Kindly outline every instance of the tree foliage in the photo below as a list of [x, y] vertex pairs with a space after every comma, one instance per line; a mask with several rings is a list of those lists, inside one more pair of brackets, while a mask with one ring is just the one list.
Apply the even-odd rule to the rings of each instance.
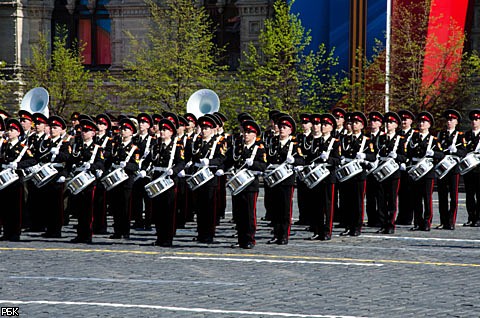
[[348, 86], [348, 81], [332, 71], [333, 67], [338, 64], [338, 60], [333, 51], [328, 52], [325, 46], [321, 45], [316, 51], [306, 51], [311, 41], [310, 31], [303, 27], [298, 14], [291, 13], [293, 1], [289, 2], [278, 0], [273, 4], [274, 10], [273, 16], [265, 21], [264, 29], [260, 33], [258, 46], [252, 43], [248, 46], [248, 51], [243, 53], [243, 58], [236, 80], [238, 95], [238, 104], [242, 105], [241, 110], [250, 112], [257, 118], [265, 119], [267, 112], [271, 109], [278, 109], [289, 113], [293, 116], [305, 111], [324, 111], [333, 105], [341, 94], [345, 93]]
[[125, 71], [117, 82], [121, 89], [119, 93], [125, 103], [132, 106], [134, 112], [143, 107], [153, 111], [167, 110], [184, 114], [186, 110], [186, 103], [190, 95], [195, 91], [201, 88], [214, 88], [217, 80], [217, 73], [220, 69], [216, 64], [217, 57], [219, 50], [213, 43], [213, 34], [211, 30], [211, 23], [208, 15], [203, 7], [196, 6], [192, 0], [165, 0], [161, 6], [152, 0], [146, 0], [151, 14], [151, 19], [145, 39], [128, 33], [130, 37], [132, 46], [131, 56], [125, 61]]
[[29, 89], [40, 86], [46, 88], [50, 96], [49, 110], [51, 114], [66, 116], [74, 111], [78, 111], [88, 113], [97, 113], [108, 108], [109, 103], [107, 99], [107, 90], [100, 89], [103, 85], [103, 81], [100, 74], [93, 73], [85, 69], [83, 65], [83, 58], [81, 53], [85, 45], [76, 46], [76, 42], [72, 48], [67, 45], [66, 29], [63, 27], [58, 27], [53, 43], [53, 48], [50, 56], [50, 45], [47, 39], [48, 34], [39, 33], [39, 43], [32, 48], [32, 58], [27, 62], [26, 81], [26, 88]]

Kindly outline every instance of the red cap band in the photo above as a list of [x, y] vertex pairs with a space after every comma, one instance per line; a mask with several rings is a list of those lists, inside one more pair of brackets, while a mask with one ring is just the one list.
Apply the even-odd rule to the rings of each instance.
[[165, 128], [171, 131], [172, 132], [173, 132], [173, 128], [169, 125], [165, 123], [163, 123], [160, 128], [163, 129], [161, 128]]
[[50, 125], [52, 126], [56, 126], [63, 127], [63, 124], [60, 122], [56, 120], [53, 120]]
[[430, 122], [431, 121], [429, 117], [424, 115], [420, 117], [420, 121], [426, 121]]
[[255, 132], [257, 135], [258, 131], [257, 130], [254, 126], [248, 125], [245, 127], [245, 130], [249, 130]]
[[203, 121], [201, 125], [204, 126], [208, 126], [212, 128], [214, 127], [213, 123], [212, 123], [209, 121]]
[[125, 127], [131, 130], [131, 131], [135, 131], [134, 130], [133, 126], [126, 122], [124, 123], [123, 123], [122, 127]]
[[279, 125], [283, 125], [287, 126], [291, 128], [293, 127], [291, 123], [287, 120], [284, 120], [280, 122]]
[[331, 119], [329, 118], [324, 118], [322, 122], [325, 123], [326, 123], [333, 126], [333, 123]]
[[108, 123], [106, 119], [101, 117], [99, 118], [98, 118], [97, 122], [99, 122], [103, 124], [108, 126]]
[[9, 124], [7, 129], [12, 129], [12, 128], [20, 132], [21, 132], [21, 127], [15, 123], [11, 123]]

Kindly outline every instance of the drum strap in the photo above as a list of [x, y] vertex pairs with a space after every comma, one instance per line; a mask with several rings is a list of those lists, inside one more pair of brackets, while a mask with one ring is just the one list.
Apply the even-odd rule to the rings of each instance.
[[173, 141], [173, 146], [170, 154], [170, 158], [168, 164], [168, 168], [172, 168], [171, 167], [173, 163], [174, 158], [176, 151], [177, 144], [178, 138], [177, 136], [176, 136]]
[[218, 136], [214, 143], [214, 144], [211, 149], [211, 152], [208, 158], [209, 160], [212, 159], [215, 153], [216, 148], [219, 141], [222, 136], [220, 136], [222, 135]]
[[365, 149], [364, 149], [367, 139], [364, 135], [362, 141], [360, 148], [359, 153], [364, 153]]
[[125, 160], [125, 162], [129, 162], [130, 159], [134, 153], [137, 148], [136, 146], [132, 144], [131, 148]]
[[95, 145], [94, 148], [92, 155], [89, 161], [90, 164], [93, 164], [95, 158], [99, 148], [99, 145]]
[[107, 137], [106, 135], [105, 138], [101, 146], [103, 148], [105, 148], [109, 139], [108, 135]]
[[431, 135], [429, 139], [428, 145], [427, 147], [427, 151], [431, 150], [432, 148], [433, 141], [434, 137]]
[[17, 163], [20, 162], [20, 161], [25, 153], [28, 149], [27, 145], [26, 147], [25, 145], [22, 150], [18, 156], [13, 162]]
[[397, 134], [393, 150], [391, 151], [395, 153], [396, 153], [400, 140], [400, 136], [398, 135]]

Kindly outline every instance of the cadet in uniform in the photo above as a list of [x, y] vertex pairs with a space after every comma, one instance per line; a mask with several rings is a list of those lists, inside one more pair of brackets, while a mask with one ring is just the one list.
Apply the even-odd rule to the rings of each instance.
[[[2, 208], [0, 211], [0, 216], [3, 226], [3, 235], [0, 239], [2, 241], [20, 241], [23, 204], [24, 198], [24, 187], [19, 179], [8, 186], [0, 190], [0, 200], [2, 203]], [[25, 144], [23, 144], [18, 138], [24, 134], [23, 128], [18, 120], [9, 118], [5, 122], [8, 141], [3, 141], [1, 152], [0, 160], [3, 170], [8, 169], [14, 170], [27, 168], [32, 166], [36, 163], [33, 155]]]
[[[453, 168], [442, 178], [437, 178], [437, 187], [439, 204], [440, 224], [436, 229], [454, 230], [456, 221], [458, 202], [459, 170], [458, 171], [458, 165]], [[463, 145], [463, 133], [457, 130], [456, 127], [461, 118], [461, 114], [457, 111], [452, 109], [448, 109], [443, 113], [443, 117], [447, 120], [446, 128], [438, 133], [438, 141], [445, 154], [446, 155], [462, 157], [466, 154]], [[450, 207], [448, 202], [448, 200], [450, 195]]]
[[[160, 177], [170, 178], [175, 182], [173, 186], [156, 196], [152, 200], [152, 206], [153, 218], [156, 229], [157, 239], [153, 245], [165, 247], [171, 247], [176, 228], [176, 196], [177, 190], [178, 174], [184, 178], [185, 174], [183, 170], [185, 165], [183, 145], [176, 137], [176, 128], [174, 123], [167, 119], [162, 119], [159, 123], [160, 138], [142, 164], [142, 169], [146, 169], [151, 163], [152, 181]], [[145, 176], [145, 170], [140, 171]]]
[[[98, 182], [95, 190], [94, 205], [93, 232], [95, 234], [107, 234], [107, 214], [108, 194], [103, 184]], [[110, 136], [112, 125], [110, 117], [106, 114], [100, 114], [96, 116], [95, 121], [99, 130], [94, 139], [95, 144], [99, 145], [103, 152], [103, 155], [106, 165], [110, 164], [110, 160], [113, 142], [113, 138]]]
[[[340, 235], [360, 236], [363, 224], [364, 210], [364, 202], [366, 183], [366, 173], [364, 168], [362, 172], [342, 183], [340, 195], [342, 199], [342, 211], [345, 213], [344, 220], [346, 226], [345, 231]], [[367, 122], [366, 116], [361, 112], [354, 112], [351, 114], [352, 128], [352, 135], [344, 138], [341, 149], [342, 165], [353, 160], [359, 160], [362, 166], [366, 165], [365, 161], [372, 162], [376, 160], [376, 150], [373, 143], [364, 135], [362, 131]]]
[[[299, 115], [302, 128], [302, 132], [296, 135], [298, 145], [304, 155], [311, 149], [312, 136], [311, 132], [312, 128], [312, 123], [310, 119], [311, 114], [307, 113], [303, 113]], [[309, 210], [305, 204], [305, 196], [308, 189], [304, 183], [297, 178], [297, 200], [299, 215], [299, 220], [293, 224], [298, 225], [311, 225], [311, 215], [309, 215]]]
[[[380, 228], [376, 233], [383, 234], [394, 234], [395, 230], [395, 221], [397, 210], [397, 203], [398, 191], [400, 184], [400, 170], [398, 169], [378, 184], [382, 190], [378, 198], [379, 218]], [[382, 163], [382, 159], [393, 159], [400, 166], [401, 164], [406, 162], [405, 143], [405, 138], [396, 132], [401, 121], [400, 116], [394, 112], [387, 112], [384, 116], [383, 121], [386, 127], [386, 134], [381, 135], [378, 140], [378, 155]]]
[[[68, 163], [69, 171], [75, 176], [85, 171], [89, 172], [98, 178], [103, 173], [104, 165], [103, 153], [100, 147], [94, 143], [94, 138], [98, 128], [93, 121], [86, 119], [80, 120], [81, 134], [81, 142], [75, 142], [72, 147], [71, 155]], [[91, 243], [93, 230], [93, 204], [96, 184], [95, 180], [79, 193], [75, 195], [70, 193], [69, 204], [75, 207], [78, 214], [77, 236], [70, 241], [74, 243]]]
[[[419, 124], [419, 132], [414, 133], [407, 146], [407, 154], [412, 167], [424, 158], [428, 158], [441, 159], [443, 156], [436, 137], [430, 134], [429, 130], [434, 124], [433, 116], [428, 112], [422, 112], [417, 115], [417, 120]], [[432, 168], [427, 174], [418, 180], [412, 182], [412, 190], [410, 199], [412, 201], [414, 212], [414, 227], [411, 228], [412, 231], [420, 230], [425, 231], [430, 231], [432, 218], [432, 198], [435, 172]]]
[[[366, 210], [368, 221], [367, 226], [372, 227], [380, 227], [379, 212], [380, 208], [379, 203], [379, 197], [384, 195], [383, 190], [379, 183], [372, 174], [368, 174], [366, 182]], [[369, 113], [369, 118], [370, 130], [367, 136], [374, 145], [377, 150], [378, 148], [378, 141], [380, 137], [384, 134], [381, 129], [383, 122], [383, 115], [379, 112], [373, 111]]]
[[[198, 170], [205, 168], [209, 168], [213, 173], [217, 173], [217, 168], [222, 165], [225, 157], [226, 149], [226, 144], [222, 136], [214, 136], [214, 131], [216, 124], [213, 118], [207, 116], [203, 116], [198, 119], [198, 124], [200, 125], [202, 132], [201, 138], [197, 138], [193, 147], [191, 161]], [[215, 196], [218, 183], [217, 177], [215, 174], [212, 179], [207, 182], [194, 191], [196, 200], [197, 224], [198, 235], [197, 240], [200, 243], [205, 243], [210, 244], [214, 242], [216, 223], [217, 219], [215, 214], [216, 210], [215, 204], [217, 203]]]
[[121, 131], [121, 142], [113, 145], [111, 157], [111, 171], [120, 168], [128, 175], [128, 179], [119, 184], [109, 191], [110, 201], [110, 207], [113, 214], [114, 222], [114, 233], [109, 237], [112, 239], [130, 239], [130, 233], [131, 198], [134, 179], [134, 175], [139, 169], [138, 165], [140, 158], [140, 154], [138, 148], [133, 141], [133, 137], [137, 132], [137, 128], [132, 119], [128, 118], [123, 118], [119, 123]]
[[42, 212], [40, 214], [46, 216], [46, 232], [41, 235], [47, 238], [60, 238], [64, 219], [64, 186], [67, 174], [66, 165], [70, 155], [70, 149], [69, 136], [66, 132], [66, 123], [64, 119], [54, 115], [49, 117], [48, 122], [50, 129], [50, 136], [42, 146], [49, 150], [45, 155], [41, 157], [39, 161], [43, 164], [50, 164], [59, 172], [48, 183], [43, 186], [43, 199], [38, 207]]
[[340, 145], [339, 140], [332, 135], [336, 127], [336, 121], [334, 116], [330, 114], [312, 114], [310, 117], [313, 124], [313, 131], [311, 141], [311, 147], [306, 154], [305, 165], [311, 165], [324, 164], [329, 171], [329, 175], [314, 187], [306, 192], [306, 205], [312, 218], [311, 224], [313, 231], [313, 236], [308, 239], [313, 240], [331, 240], [334, 211], [334, 198], [336, 177], [335, 176], [335, 168], [340, 164], [340, 157], [339, 153]]
[[[480, 227], [480, 165], [465, 174], [464, 173], [464, 178], [466, 197], [466, 207], [468, 215], [468, 221], [463, 225], [465, 226]], [[471, 129], [465, 133], [465, 150], [467, 154], [474, 153], [478, 156], [480, 156], [480, 109], [475, 109], [469, 112], [469, 118], [471, 121]]]
[[[232, 147], [228, 149], [225, 165], [225, 170], [233, 166], [237, 172], [243, 167], [251, 171], [258, 172], [263, 172], [267, 166], [266, 161], [266, 154], [264, 144], [256, 137], [261, 135], [261, 130], [259, 125], [255, 122], [251, 120], [246, 120], [241, 123], [243, 131], [244, 147]], [[255, 246], [256, 220], [256, 206], [259, 189], [258, 173], [256, 173], [254, 181], [238, 194], [232, 196], [232, 208], [234, 211], [236, 226], [238, 233], [238, 246], [245, 249], [250, 249]]]
[[[412, 192], [412, 181], [408, 174], [406, 170], [405, 165], [400, 166], [400, 183], [398, 195], [398, 215], [396, 220], [396, 224], [401, 225], [411, 225], [413, 218], [413, 206], [411, 198]], [[415, 119], [414, 114], [408, 110], [401, 110], [397, 112], [401, 119], [401, 129], [399, 132], [400, 136], [404, 137], [406, 146], [408, 144], [415, 130], [412, 128], [412, 124]]]
[[[272, 216], [272, 221], [274, 229], [274, 237], [266, 243], [270, 244], [287, 245], [290, 233], [292, 213], [292, 207], [295, 179], [294, 173], [292, 175], [271, 188], [270, 189]], [[276, 123], [279, 128], [279, 134], [278, 139], [273, 139], [267, 154], [267, 161], [272, 169], [275, 169], [283, 163], [296, 166], [304, 164], [303, 156], [295, 138], [290, 135], [295, 134], [296, 124], [293, 118], [288, 115], [282, 115], [276, 119]]]

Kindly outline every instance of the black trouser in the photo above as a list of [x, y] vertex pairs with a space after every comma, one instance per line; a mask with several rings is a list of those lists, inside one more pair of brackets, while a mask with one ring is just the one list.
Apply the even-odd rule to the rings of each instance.
[[335, 204], [334, 206], [335, 184], [325, 182], [321, 182], [312, 189], [308, 189], [305, 196], [312, 222], [313, 232], [321, 236], [327, 235], [331, 236]]
[[[448, 227], [454, 227], [456, 220], [458, 205], [458, 193], [459, 175], [458, 173], [450, 172], [445, 176], [441, 179], [437, 179], [437, 186], [439, 205], [440, 221], [441, 225]], [[450, 208], [448, 201], [450, 196]]]
[[369, 226], [380, 226], [380, 218], [379, 214], [381, 197], [380, 197], [384, 195], [383, 190], [379, 183], [371, 173], [367, 178], [366, 187], [366, 210], [368, 221]]
[[270, 191], [271, 198], [272, 220], [274, 228], [274, 237], [280, 240], [289, 238], [290, 232], [292, 212], [292, 208], [294, 187], [289, 185], [284, 185], [280, 184], [271, 188], [271, 193]]
[[93, 226], [93, 233], [99, 233], [107, 231], [107, 217], [106, 213], [107, 209], [107, 192], [103, 184], [99, 183], [96, 188], [95, 193], [94, 199]]
[[389, 177], [380, 183], [380, 187], [383, 188], [382, 194], [379, 198], [379, 221], [382, 228], [387, 229], [395, 229], [395, 219], [397, 211], [397, 200], [399, 188], [401, 184], [400, 178]]
[[176, 220], [176, 197], [177, 189], [175, 185], [152, 199], [152, 212], [157, 234], [157, 243], [161, 244], [166, 243], [171, 244], [173, 240], [175, 234], [176, 226], [175, 222]]
[[223, 175], [218, 177], [218, 185], [216, 197], [217, 201], [216, 208], [217, 209], [215, 213], [216, 215], [217, 220], [223, 219], [225, 217], [226, 201], [226, 176]]
[[6, 239], [15, 238], [19, 237], [21, 233], [22, 213], [24, 202], [24, 186], [20, 181], [16, 181], [0, 191], [0, 202], [2, 202], [2, 207], [0, 210], [0, 216], [2, 220], [4, 232], [3, 235]]
[[76, 207], [75, 208], [78, 214], [77, 217], [78, 221], [77, 230], [77, 237], [82, 240], [87, 240], [92, 238], [92, 234], [93, 214], [93, 206], [95, 190], [96, 186], [91, 185], [76, 195], [71, 194], [70, 197], [69, 204]]
[[397, 224], [409, 225], [412, 223], [413, 217], [412, 186], [412, 182], [413, 182], [409, 176], [407, 171], [401, 171], [400, 186], [398, 193], [398, 209]]
[[210, 185], [206, 184], [194, 191], [197, 204], [197, 221], [198, 241], [211, 241], [215, 237], [216, 221], [216, 206], [215, 206], [217, 202], [216, 197], [216, 193], [217, 185]]
[[[145, 185], [149, 183], [151, 179], [145, 178], [139, 178], [133, 183], [132, 194], [132, 200], [131, 217], [134, 221], [135, 226], [143, 227], [143, 226], [147, 225], [143, 217], [144, 206], [147, 209], [146, 199], [147, 197], [145, 189]], [[145, 201], [145, 206], [144, 204]]]
[[64, 198], [63, 193], [64, 187], [64, 183], [51, 182], [42, 187], [44, 190], [44, 200], [42, 203], [43, 208], [46, 218], [46, 233], [53, 235], [61, 235], [61, 232], [64, 220]]
[[464, 180], [466, 195], [466, 205], [468, 216], [468, 220], [474, 222], [480, 221], [480, 173], [475, 171], [471, 171], [464, 175]]
[[40, 232], [45, 231], [46, 219], [46, 210], [38, 208], [43, 205], [45, 189], [45, 187], [41, 188], [37, 188], [30, 179], [26, 184], [28, 191], [27, 205], [29, 222], [31, 231]]
[[299, 180], [297, 180], [297, 200], [299, 215], [299, 220], [300, 224], [311, 224], [311, 214], [308, 212], [311, 212], [308, 207], [306, 203], [306, 199], [307, 193], [309, 190], [305, 183]]
[[273, 210], [272, 205], [273, 207], [273, 202], [271, 201], [275, 201], [275, 198], [271, 196], [272, 190], [272, 189], [265, 184], [264, 185], [264, 200], [265, 214], [264, 218], [269, 221], [273, 220]]
[[355, 178], [342, 182], [341, 195], [344, 208], [344, 221], [347, 229], [353, 232], [360, 232], [363, 224], [364, 210], [364, 201], [366, 184], [366, 180], [355, 180]]
[[187, 186], [185, 178], [178, 178], [177, 186], [176, 205], [176, 227], [179, 228], [184, 228], [186, 223], [187, 217], [188, 202], [187, 193]]
[[232, 197], [232, 207], [235, 217], [236, 225], [238, 233], [238, 242], [240, 246], [244, 246], [250, 243], [255, 244], [256, 222], [256, 205], [258, 194], [258, 192], [253, 192], [243, 191], [238, 194]]
[[433, 214], [432, 211], [432, 198], [434, 182], [434, 179], [424, 177], [419, 180], [412, 183], [412, 193], [411, 198], [413, 202], [414, 212], [414, 223], [422, 229], [430, 228]]
[[110, 203], [111, 210], [113, 214], [114, 222], [114, 234], [128, 236], [130, 233], [130, 222], [131, 200], [132, 186], [127, 184], [128, 180], [123, 183], [117, 186], [109, 191]]

